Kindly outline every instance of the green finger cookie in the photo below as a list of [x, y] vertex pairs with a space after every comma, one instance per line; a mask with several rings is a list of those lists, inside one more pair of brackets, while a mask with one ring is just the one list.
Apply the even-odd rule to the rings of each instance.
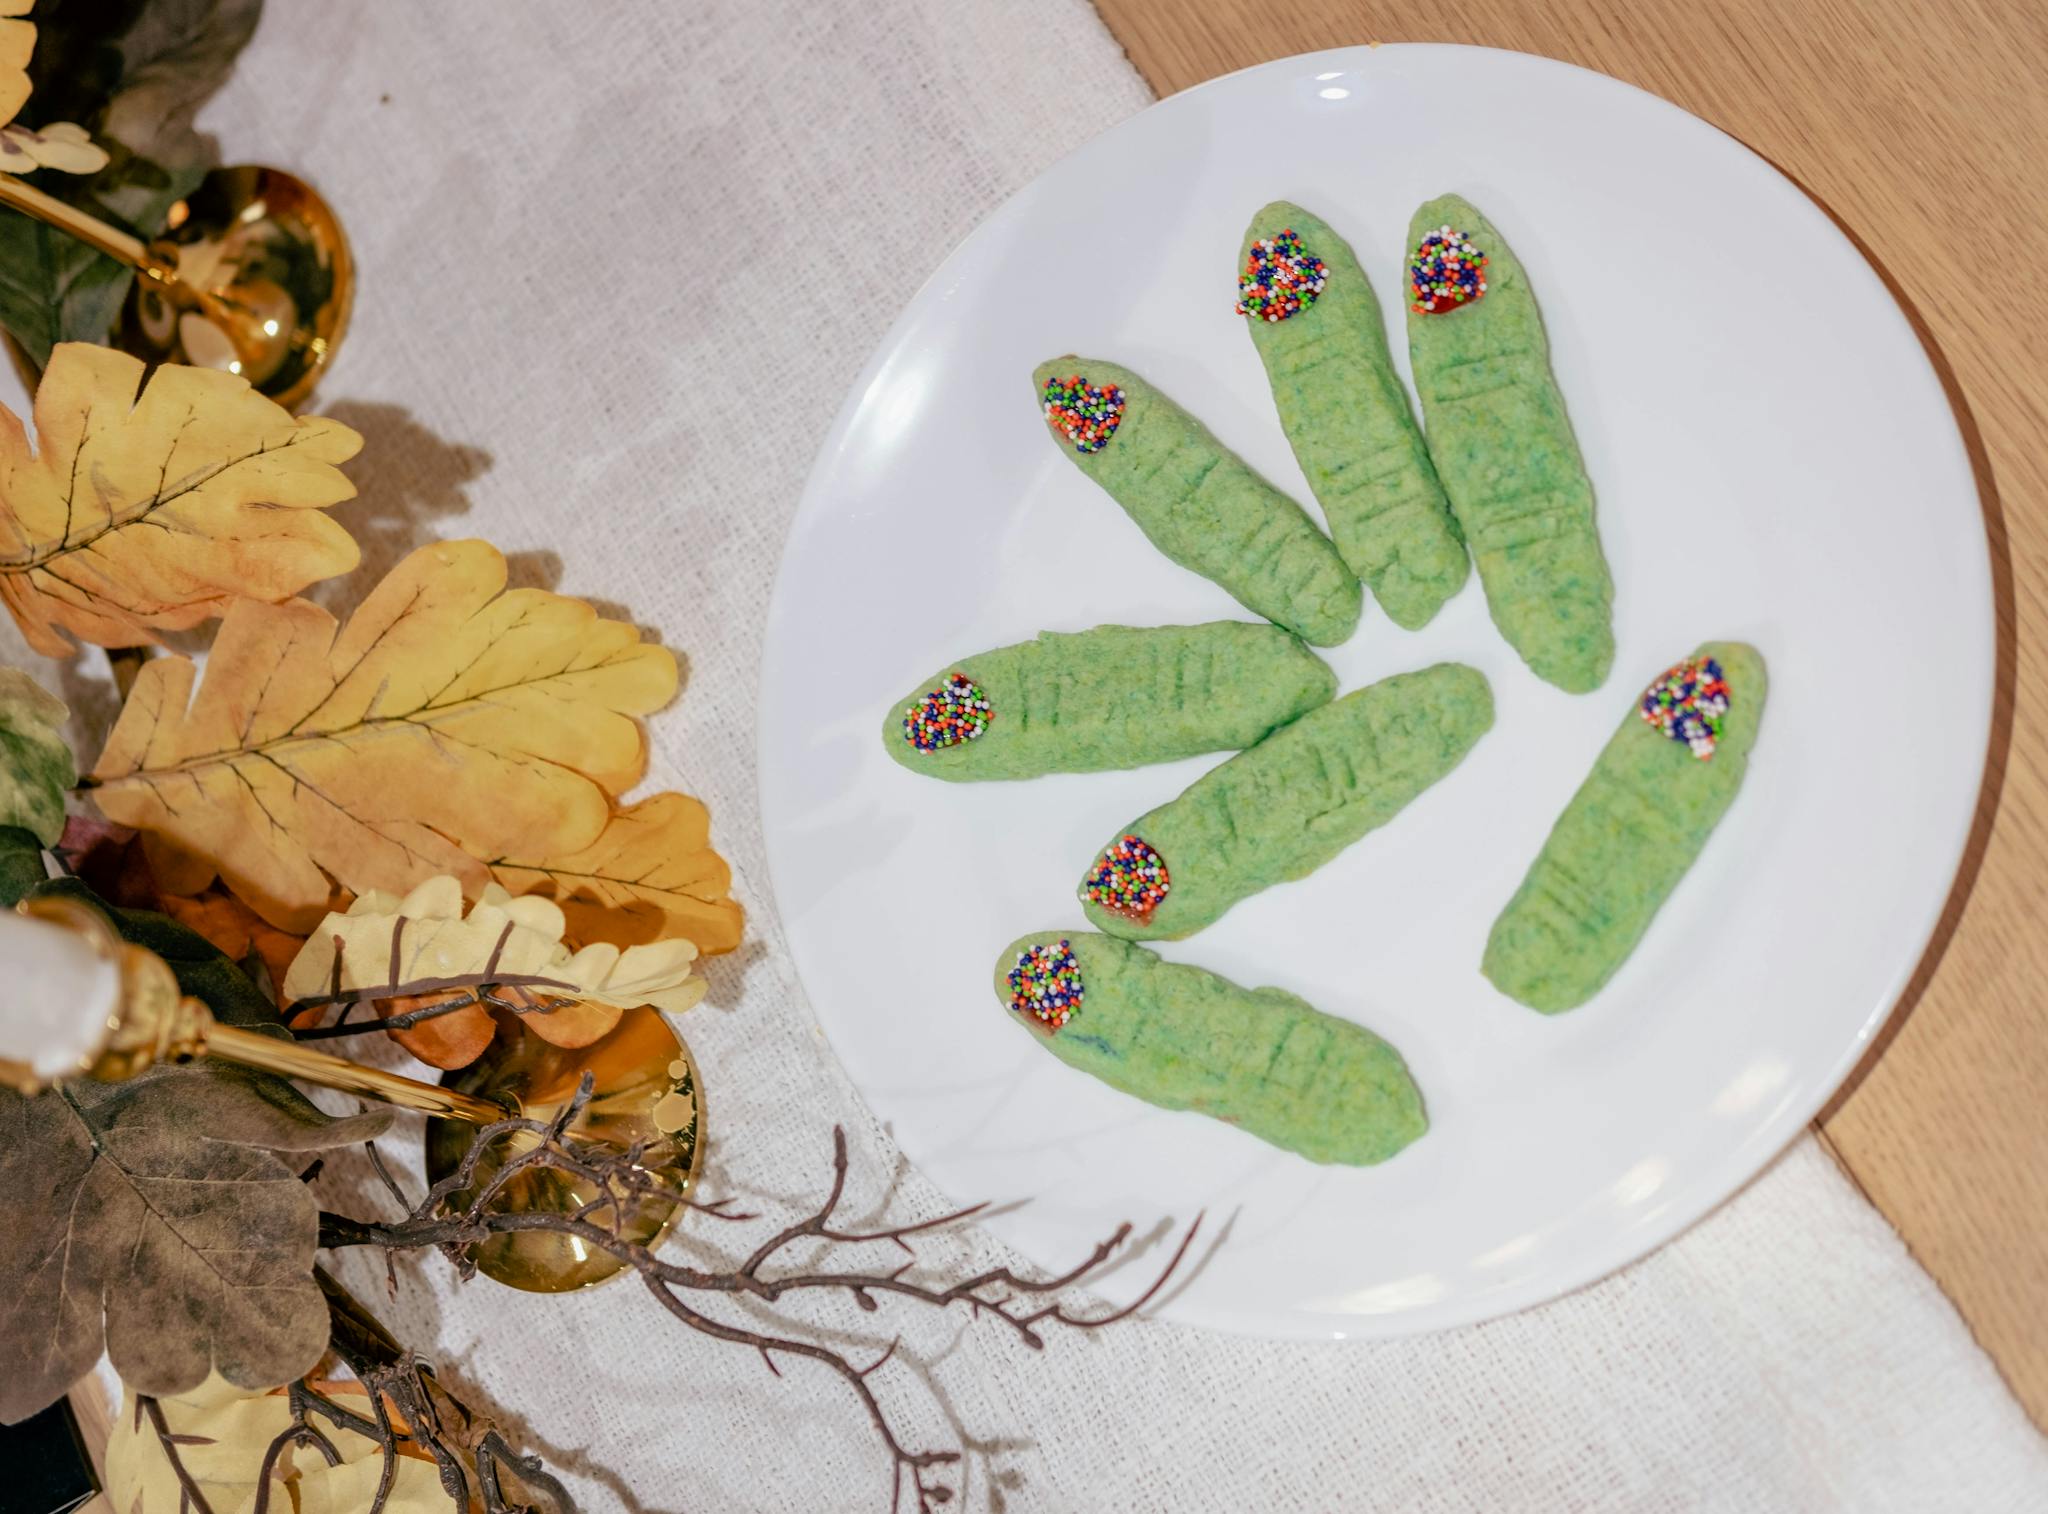
[[1302, 878], [1381, 825], [1453, 769], [1493, 723], [1493, 697], [1484, 675], [1461, 664], [1442, 664], [1382, 681], [1312, 711], [1203, 775], [1176, 798], [1123, 828], [1098, 856], [1078, 888], [1090, 922], [1113, 935], [1135, 939], [1181, 939], [1213, 922], [1239, 901], [1276, 883]]
[[1522, 266], [1497, 230], [1464, 199], [1449, 194], [1422, 205], [1411, 223], [1408, 326], [1412, 370], [1422, 405], [1433, 463], [1473, 554], [1494, 623], [1536, 675], [1569, 692], [1588, 692], [1603, 684], [1613, 660], [1612, 585], [1595, 526], [1593, 493], [1552, 371], [1543, 324]]
[[1250, 610], [1319, 646], [1348, 640], [1362, 612], [1362, 591], [1355, 575], [1297, 503], [1265, 481], [1183, 409], [1129, 370], [1108, 362], [1068, 356], [1043, 364], [1034, 372], [1034, 389], [1062, 451], [1121, 505], [1155, 546], [1173, 561], [1216, 582]]
[[1502, 991], [1533, 1009], [1552, 1014], [1581, 1005], [1602, 987], [1636, 947], [1659, 908], [1692, 865], [1741, 785], [1765, 701], [1768, 681], [1760, 653], [1742, 643], [1707, 643], [1651, 686], [1598, 757], [1592, 773], [1571, 799], [1516, 893], [1492, 928], [1481, 970]]
[[997, 999], [1056, 1057], [1118, 1089], [1162, 1108], [1201, 1112], [1314, 1162], [1369, 1166], [1393, 1156], [1428, 1129], [1422, 1100], [1399, 1053], [1367, 1029], [1325, 1014], [1277, 987], [1246, 989], [1199, 968], [1164, 962], [1142, 947], [1099, 935], [1047, 932], [1013, 941], [995, 965]]
[[1412, 630], [1424, 626], [1466, 581], [1469, 559], [1400, 381], [1393, 369], [1378, 300], [1355, 254], [1324, 221], [1284, 200], [1268, 205], [1253, 218], [1240, 253], [1240, 312], [1264, 363], [1283, 430], [1319, 503], [1339, 553], [1397, 625]]
[[1028, 778], [1044, 774], [1127, 768], [1253, 745], [1273, 729], [1330, 700], [1336, 685], [1331, 670], [1291, 634], [1275, 626], [1229, 621], [1153, 628], [1105, 626], [1078, 633], [1042, 632], [1035, 640], [995, 649], [956, 663], [892, 706], [881, 730], [884, 746], [899, 764], [929, 776], [958, 781]]

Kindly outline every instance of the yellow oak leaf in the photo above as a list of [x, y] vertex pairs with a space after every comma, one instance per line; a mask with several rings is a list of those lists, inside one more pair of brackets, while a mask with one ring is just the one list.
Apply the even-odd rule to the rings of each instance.
[[[253, 1394], [234, 1387], [216, 1374], [188, 1393], [157, 1400], [166, 1431], [176, 1438], [178, 1461], [215, 1514], [244, 1514], [253, 1509], [267, 1449], [291, 1422], [290, 1402], [282, 1390]], [[383, 1456], [375, 1441], [319, 1416], [311, 1420], [340, 1457], [332, 1466], [319, 1449], [287, 1445], [272, 1466], [269, 1508], [307, 1514], [351, 1514], [371, 1506], [383, 1471]], [[191, 1507], [153, 1420], [139, 1410], [135, 1394], [124, 1386], [123, 1400], [106, 1445], [106, 1495], [122, 1514], [182, 1514]], [[408, 1438], [400, 1438], [387, 1514], [446, 1514], [451, 1506], [430, 1456]], [[360, 1414], [364, 1406], [345, 1402], [368, 1397], [360, 1383], [322, 1381], [318, 1390]]]
[[[107, 817], [159, 837], [205, 864], [273, 926], [304, 933], [326, 912], [336, 884], [350, 893], [403, 892], [446, 872], [476, 893], [490, 880], [481, 856], [569, 854], [597, 839], [610, 815], [610, 796], [639, 778], [645, 744], [637, 719], [672, 698], [678, 680], [674, 656], [579, 600], [533, 588], [507, 589], [505, 558], [486, 541], [454, 541], [417, 549], [368, 594], [345, 626], [312, 603], [236, 603], [222, 620], [202, 681], [189, 658], [160, 656], [145, 663], [87, 786]], [[178, 878], [188, 892], [196, 868]]]
[[36, 23], [20, 18], [31, 9], [32, 0], [0, 0], [0, 22], [0, 123], [10, 122], [30, 97], [31, 83], [27, 69], [36, 38]]
[[[252, 1506], [267, 1446], [291, 1421], [286, 1397], [238, 1389], [215, 1373], [188, 1393], [157, 1400], [169, 1433], [184, 1438], [178, 1446], [180, 1462], [215, 1514], [224, 1514]], [[153, 1422], [141, 1411], [133, 1391], [124, 1387], [122, 1401], [106, 1445], [106, 1492], [116, 1508], [127, 1514], [179, 1514], [182, 1488]], [[270, 1504], [290, 1507], [290, 1501], [273, 1496]]]
[[590, 846], [544, 860], [513, 860], [535, 856], [531, 852], [500, 856], [490, 863], [492, 875], [514, 893], [549, 895], [564, 908], [571, 937], [583, 942], [608, 941], [625, 947], [671, 935], [689, 940], [706, 956], [732, 951], [741, 940], [744, 909], [728, 896], [731, 867], [709, 844], [709, 812], [699, 800], [673, 792], [658, 794], [620, 810]]
[[336, 466], [357, 452], [361, 437], [335, 420], [294, 417], [229, 373], [166, 364], [141, 388], [145, 366], [135, 358], [89, 343], [57, 345], [34, 398], [35, 451], [18, 417], [0, 407], [0, 595], [32, 647], [59, 658], [75, 651], [66, 634], [106, 647], [154, 643], [155, 631], [185, 629], [218, 615], [239, 599], [279, 601], [357, 564], [358, 548], [347, 532], [322, 511], [356, 492]]
[[85, 129], [75, 123], [60, 122], [33, 129], [11, 124], [0, 127], [0, 170], [12, 173], [29, 173], [43, 167], [66, 173], [86, 174], [95, 173], [109, 162], [109, 155], [91, 140]]

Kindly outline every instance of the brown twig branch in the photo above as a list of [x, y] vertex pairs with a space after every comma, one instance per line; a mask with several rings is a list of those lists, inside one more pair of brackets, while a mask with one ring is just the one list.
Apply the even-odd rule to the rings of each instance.
[[215, 1514], [196, 1480], [184, 1465], [179, 1449], [181, 1445], [199, 1443], [203, 1438], [176, 1434], [171, 1431], [158, 1399], [151, 1396], [137, 1395], [135, 1412], [138, 1418], [147, 1417], [158, 1438], [160, 1446], [172, 1469], [181, 1491], [181, 1504], [195, 1514]]
[[536, 999], [515, 985], [515, 997], [492, 992], [498, 983], [380, 1019], [349, 1021], [349, 1013], [360, 1003], [387, 998], [406, 998], [427, 990], [408, 983], [342, 997], [296, 1000], [290, 1013], [322, 1008], [340, 1001], [343, 1014], [330, 1024], [294, 1030], [298, 1040], [330, 1039], [409, 1029], [424, 1022], [478, 1006], [500, 1008], [519, 1015], [550, 1014], [579, 1002], [575, 998], [555, 996]]
[[[985, 1209], [979, 1204], [909, 1224], [866, 1230], [833, 1225], [847, 1182], [848, 1154], [844, 1131], [835, 1127], [831, 1179], [824, 1198], [811, 1212], [768, 1237], [736, 1267], [720, 1270], [667, 1261], [622, 1234], [627, 1216], [643, 1201], [679, 1201], [642, 1163], [643, 1148], [616, 1151], [570, 1143], [564, 1133], [590, 1096], [588, 1077], [578, 1096], [546, 1123], [514, 1116], [483, 1129], [461, 1162], [400, 1220], [383, 1224], [324, 1213], [320, 1230], [323, 1247], [371, 1245], [390, 1251], [438, 1247], [469, 1277], [476, 1245], [496, 1235], [540, 1231], [573, 1236], [634, 1268], [649, 1292], [672, 1317], [696, 1333], [755, 1351], [778, 1377], [778, 1358], [812, 1360], [839, 1376], [867, 1414], [892, 1458], [892, 1508], [907, 1485], [921, 1514], [952, 1499], [952, 1490], [928, 1475], [961, 1460], [959, 1451], [913, 1449], [899, 1434], [868, 1380], [896, 1357], [895, 1343], [865, 1367], [827, 1344], [729, 1323], [703, 1311], [701, 1299], [721, 1295], [774, 1307], [794, 1295], [822, 1292], [849, 1296], [864, 1312], [878, 1310], [877, 1294], [940, 1310], [963, 1304], [975, 1318], [992, 1316], [1032, 1349], [1042, 1349], [1048, 1328], [1094, 1330], [1129, 1317], [1150, 1303], [1182, 1265], [1201, 1226], [1198, 1215], [1152, 1282], [1129, 1303], [1098, 1315], [1071, 1310], [1061, 1295], [1085, 1285], [1130, 1238], [1131, 1225], [1122, 1225], [1075, 1266], [1056, 1276], [1032, 1279], [1001, 1265], [949, 1284], [911, 1276], [918, 1258], [910, 1238], [961, 1222]], [[541, 1169], [579, 1180], [597, 1195], [574, 1211], [499, 1213], [491, 1203], [506, 1182]], [[805, 1239], [822, 1242], [835, 1258], [845, 1250], [886, 1242], [907, 1258], [892, 1270], [866, 1270], [834, 1264], [778, 1273], [773, 1265], [786, 1248]], [[494, 1147], [517, 1136], [523, 1148], [504, 1158], [489, 1180], [478, 1184], [475, 1173]], [[680, 1199], [700, 1212], [732, 1221], [753, 1218], [730, 1210], [728, 1199], [705, 1204]]]
[[[310, 1434], [326, 1441], [307, 1416], [317, 1413], [377, 1444], [383, 1459], [379, 1485], [365, 1514], [382, 1514], [394, 1485], [401, 1446], [408, 1441], [432, 1456], [442, 1487], [458, 1510], [480, 1505], [485, 1514], [574, 1514], [574, 1500], [538, 1457], [519, 1453], [496, 1427], [442, 1385], [427, 1362], [402, 1346], [331, 1276], [317, 1267], [314, 1274], [328, 1301], [331, 1350], [368, 1392], [371, 1417], [355, 1414], [304, 1382], [292, 1386], [293, 1423], [272, 1442], [265, 1460], [265, 1474], [285, 1446]], [[508, 1482], [547, 1501], [538, 1506], [516, 1496]], [[252, 1514], [265, 1514], [262, 1492]], [[394, 1409], [404, 1428], [392, 1422]]]

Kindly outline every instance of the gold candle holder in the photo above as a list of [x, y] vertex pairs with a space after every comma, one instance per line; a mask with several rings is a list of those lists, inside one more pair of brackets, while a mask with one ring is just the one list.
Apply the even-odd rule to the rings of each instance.
[[0, 202], [54, 227], [137, 271], [138, 278], [111, 339], [113, 344], [149, 362], [173, 362], [230, 370], [288, 409], [308, 398], [346, 332], [356, 282], [352, 258], [340, 221], [324, 199], [297, 177], [271, 167], [242, 166], [212, 170], [195, 191], [172, 206], [166, 236], [151, 245], [10, 175], [0, 174]]
[[[652, 1247], [671, 1227], [699, 1174], [703, 1152], [701, 1082], [689, 1049], [656, 1010], [643, 1006], [627, 1011], [611, 1032], [585, 1048], [558, 1048], [530, 1034], [514, 1014], [499, 1012], [496, 1038], [476, 1064], [447, 1073], [441, 1086], [356, 1063], [280, 1037], [219, 1023], [201, 1001], [181, 993], [170, 965], [145, 948], [122, 940], [102, 912], [75, 898], [48, 897], [24, 901], [16, 912], [78, 934], [118, 970], [119, 992], [95, 1047], [66, 1075], [120, 1082], [156, 1065], [211, 1057], [426, 1114], [440, 1122], [428, 1133], [427, 1164], [431, 1181], [456, 1171], [482, 1129], [512, 1116], [547, 1123], [574, 1099], [586, 1072], [594, 1082], [591, 1096], [563, 1131], [568, 1142], [617, 1150], [641, 1148], [640, 1166], [670, 1195], [632, 1205], [617, 1227], [621, 1238]], [[624, 1263], [577, 1237], [533, 1230], [499, 1234], [476, 1248], [480, 1272], [526, 1291], [561, 1292], [588, 1286], [620, 1271]], [[600, 1196], [594, 1185], [554, 1168], [515, 1175], [493, 1198], [497, 1212], [576, 1212]], [[513, 1153], [534, 1147], [536, 1136], [520, 1130], [500, 1137], [476, 1164], [476, 1181], [486, 1183]], [[0, 1083], [31, 1095], [47, 1085], [27, 1064], [0, 1059]]]

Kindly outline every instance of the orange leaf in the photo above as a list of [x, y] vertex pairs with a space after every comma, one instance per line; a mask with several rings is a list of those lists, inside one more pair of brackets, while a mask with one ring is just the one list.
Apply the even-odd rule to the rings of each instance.
[[692, 941], [705, 956], [731, 951], [739, 943], [744, 923], [743, 907], [729, 897], [730, 866], [709, 844], [709, 812], [697, 798], [667, 791], [621, 809], [591, 845], [544, 860], [513, 860], [533, 853], [514, 853], [491, 861], [491, 873], [512, 893], [552, 896], [567, 916], [569, 937], [585, 944], [598, 941], [627, 946], [674, 936]]
[[322, 511], [356, 492], [337, 466], [361, 446], [358, 434], [329, 418], [296, 418], [230, 373], [175, 365], [159, 367], [143, 388], [144, 363], [111, 349], [82, 342], [57, 345], [34, 398], [35, 451], [18, 417], [0, 408], [0, 595], [36, 651], [62, 658], [76, 651], [67, 635], [113, 647], [155, 643], [155, 631], [184, 629], [219, 615], [240, 598], [280, 601], [318, 580], [350, 570], [360, 555], [352, 537]]
[[625, 1012], [622, 1007], [578, 998], [549, 1011], [537, 1007], [521, 1016], [522, 1023], [538, 1037], [559, 1047], [573, 1049], [589, 1045], [610, 1032]]
[[157, 901], [163, 912], [204, 937], [234, 962], [241, 962], [253, 951], [264, 962], [274, 991], [280, 990], [286, 973], [304, 942], [302, 937], [277, 929], [232, 895], [216, 889], [198, 897], [164, 895]]
[[[495, 1023], [489, 1011], [480, 1005], [472, 1004], [461, 1009], [421, 1021], [410, 1027], [387, 1032], [389, 1037], [422, 1063], [445, 1070], [467, 1066], [483, 1053], [495, 1034]], [[372, 1001], [380, 1018], [387, 1019], [414, 1009], [427, 1007], [460, 997], [467, 991], [443, 991], [433, 993]]]

